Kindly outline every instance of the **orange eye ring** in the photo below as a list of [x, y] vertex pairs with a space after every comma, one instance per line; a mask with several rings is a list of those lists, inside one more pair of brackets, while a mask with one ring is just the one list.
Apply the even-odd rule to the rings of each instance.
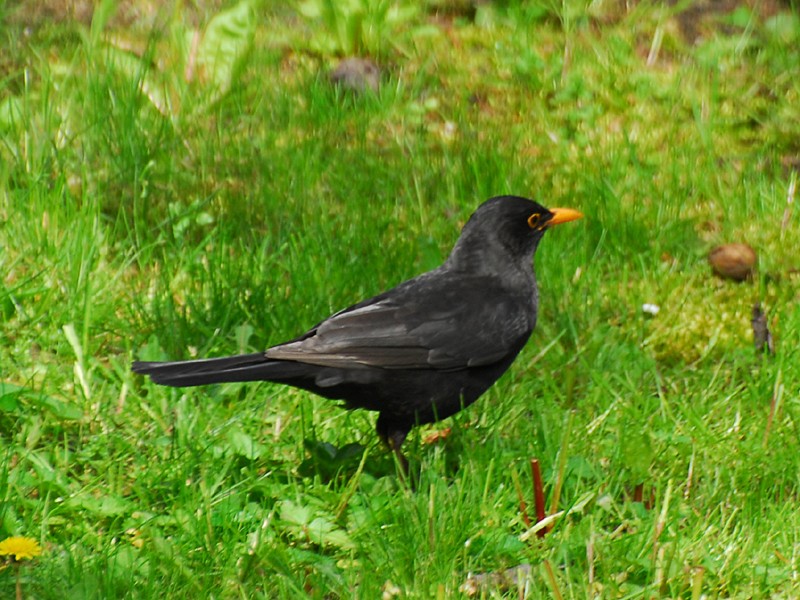
[[534, 213], [528, 217], [527, 222], [530, 228], [533, 229], [537, 228], [541, 219], [541, 213]]

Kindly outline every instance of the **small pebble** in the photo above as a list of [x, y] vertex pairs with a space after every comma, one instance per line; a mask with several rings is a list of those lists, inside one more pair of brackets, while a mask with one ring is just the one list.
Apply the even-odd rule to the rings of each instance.
[[379, 67], [369, 59], [350, 57], [342, 60], [336, 68], [331, 72], [330, 77], [331, 82], [343, 89], [357, 93], [361, 93], [368, 89], [377, 93], [379, 88], [381, 72]]
[[748, 244], [740, 243], [732, 243], [719, 246], [711, 250], [708, 256], [708, 260], [711, 265], [714, 272], [720, 277], [737, 281], [743, 281], [752, 275], [757, 259], [756, 253]]

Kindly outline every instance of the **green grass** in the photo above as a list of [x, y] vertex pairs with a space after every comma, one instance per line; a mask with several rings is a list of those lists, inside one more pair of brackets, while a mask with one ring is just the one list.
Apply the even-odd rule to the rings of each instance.
[[[477, 16], [433, 19], [423, 10], [385, 32], [387, 74], [379, 95], [353, 98], [330, 90], [324, 72], [336, 61], [308, 40], [315, 28], [288, 9], [263, 5], [251, 52], [223, 99], [211, 105], [201, 84], [183, 85], [167, 37], [129, 32], [158, 59], [137, 70], [116, 66], [99, 39], [74, 23], [42, 24], [27, 35], [11, 18], [1, 40], [0, 131], [0, 536], [25, 535], [39, 540], [46, 552], [21, 571], [25, 598], [365, 598], [389, 597], [456, 598], [469, 573], [491, 573], [530, 563], [527, 598], [790, 597], [800, 595], [800, 485], [800, 241], [797, 202], [783, 227], [787, 196], [800, 161], [800, 21], [790, 10], [773, 17], [740, 10], [699, 20], [705, 35], [693, 44], [680, 32], [678, 11], [641, 3], [628, 13], [587, 15], [576, 3], [481, 8]], [[156, 387], [128, 370], [131, 360], [215, 356], [264, 348], [305, 330], [326, 315], [440, 263], [467, 217], [483, 199], [503, 193], [534, 196], [546, 205], [578, 207], [587, 218], [549, 233], [536, 257], [542, 308], [535, 335], [511, 369], [478, 403], [446, 422], [415, 431], [406, 448], [420, 475], [416, 492], [403, 487], [390, 456], [374, 439], [374, 414], [348, 411], [303, 392], [265, 383], [179, 390]], [[562, 516], [545, 539], [527, 535], [515, 480], [532, 512], [530, 458], [541, 460], [548, 504], [563, 460]], [[734, 284], [713, 278], [704, 257], [712, 245], [748, 241], [759, 253], [759, 273], [753, 282]], [[749, 310], [756, 301], [766, 307], [778, 353], [762, 359], [753, 353]], [[176, 82], [180, 111], [163, 115], [140, 91], [142, 79], [156, 75]], [[14, 569], [0, 570], [0, 598], [14, 595]], [[480, 597], [518, 597], [518, 589], [489, 584]], [[640, 311], [646, 301], [662, 308], [652, 319]], [[447, 426], [451, 435], [434, 443], [426, 438]]]

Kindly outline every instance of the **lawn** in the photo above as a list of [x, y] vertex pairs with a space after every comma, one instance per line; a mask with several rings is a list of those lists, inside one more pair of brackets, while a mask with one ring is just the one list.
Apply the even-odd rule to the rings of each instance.
[[[22, 535], [40, 543], [42, 555], [21, 562], [0, 558], [0, 598], [53, 598], [790, 598], [800, 596], [800, 210], [795, 193], [800, 165], [800, 15], [794, 2], [467, 2], [440, 0], [417, 3], [374, 0], [222, 3], [74, 2], [0, 2], [0, 539]], [[585, 219], [549, 231], [535, 258], [541, 301], [537, 331], [509, 371], [474, 405], [446, 421], [414, 430], [405, 446], [417, 483], [408, 487], [374, 434], [374, 413], [347, 410], [305, 392], [265, 382], [186, 389], [161, 388], [130, 372], [131, 361], [212, 357], [260, 350], [295, 336], [333, 312], [441, 263], [471, 212], [485, 199], [511, 193], [583, 211]], [[747, 242], [759, 256], [754, 274], [742, 283], [715, 276], [706, 258], [712, 247]], [[329, 75], [348, 54], [369, 57], [382, 71], [376, 92], [333, 86]], [[549, 527], [537, 534], [531, 460], [540, 463]], [[755, 351], [751, 315], [759, 303], [774, 340], [774, 353]]]

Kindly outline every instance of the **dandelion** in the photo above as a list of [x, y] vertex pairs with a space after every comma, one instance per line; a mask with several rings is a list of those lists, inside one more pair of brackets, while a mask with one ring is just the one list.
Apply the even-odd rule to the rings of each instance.
[[42, 550], [37, 541], [31, 538], [17, 536], [7, 538], [0, 542], [0, 556], [11, 557], [16, 561], [28, 560], [40, 555]]
[[22, 600], [23, 596], [22, 591], [21, 575], [20, 568], [22, 561], [33, 559], [35, 557], [41, 555], [42, 550], [37, 541], [31, 538], [19, 536], [13, 536], [0, 541], [0, 558], [5, 558], [6, 565], [0, 569], [7, 567], [9, 563], [16, 569], [16, 600]]

